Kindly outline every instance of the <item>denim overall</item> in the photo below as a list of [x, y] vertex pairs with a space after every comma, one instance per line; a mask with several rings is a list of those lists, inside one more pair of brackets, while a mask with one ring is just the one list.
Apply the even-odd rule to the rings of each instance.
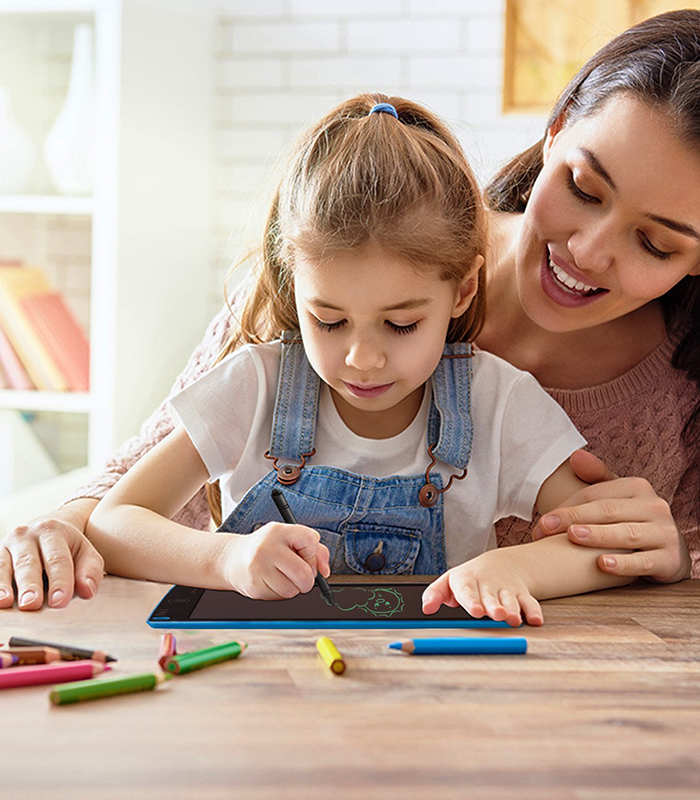
[[[298, 522], [317, 530], [329, 550], [332, 573], [439, 575], [447, 569], [444, 535], [443, 492], [450, 488], [453, 479], [466, 477], [473, 433], [470, 409], [471, 347], [467, 343], [446, 344], [443, 356], [425, 390], [433, 388], [426, 437], [426, 473], [415, 475], [378, 478], [331, 467], [305, 463], [312, 457], [321, 381], [308, 362], [298, 332], [288, 332], [283, 339], [282, 354], [270, 446], [265, 456], [273, 461], [273, 469], [250, 489], [218, 530], [246, 534], [273, 520], [282, 520], [271, 496], [272, 489], [281, 487]], [[450, 478], [445, 490], [441, 474], [429, 471], [438, 458], [463, 472]]]

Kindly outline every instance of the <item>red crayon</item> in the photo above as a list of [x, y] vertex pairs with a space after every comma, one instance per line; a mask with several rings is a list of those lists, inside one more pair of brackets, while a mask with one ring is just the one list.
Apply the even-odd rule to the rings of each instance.
[[162, 669], [166, 670], [165, 664], [170, 657], [176, 655], [176, 640], [173, 634], [169, 633], [165, 633], [161, 639], [158, 662]]
[[32, 685], [52, 683], [59, 683], [89, 679], [102, 672], [112, 668], [102, 662], [86, 660], [80, 661], [62, 662], [20, 667], [0, 671], [0, 689]]

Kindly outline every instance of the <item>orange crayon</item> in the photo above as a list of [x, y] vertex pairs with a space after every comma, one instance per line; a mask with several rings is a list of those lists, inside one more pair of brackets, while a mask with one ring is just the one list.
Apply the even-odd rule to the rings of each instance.
[[10, 647], [0, 651], [0, 654], [8, 654], [17, 657], [16, 665], [23, 666], [36, 664], [49, 663], [62, 660], [60, 651], [54, 648], [46, 647]]
[[0, 669], [13, 666], [18, 660], [17, 656], [14, 656], [0, 651]]

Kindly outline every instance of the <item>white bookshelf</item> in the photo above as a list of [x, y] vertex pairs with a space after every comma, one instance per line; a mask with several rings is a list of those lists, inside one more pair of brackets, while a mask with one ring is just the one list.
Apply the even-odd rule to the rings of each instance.
[[[95, 470], [121, 441], [136, 432], [141, 422], [166, 393], [207, 324], [208, 268], [210, 252], [210, 140], [212, 127], [211, 92], [215, 42], [212, 4], [189, 0], [0, 0], [0, 82], [10, 83], [17, 119], [34, 135], [39, 161], [48, 119], [47, 102], [61, 105], [67, 82], [71, 54], [64, 50], [76, 23], [92, 23], [96, 108], [94, 195], [89, 197], [56, 196], [40, 170], [26, 194], [0, 195], [0, 222], [26, 231], [26, 260], [32, 262], [41, 251], [42, 221], [50, 220], [54, 227], [72, 225], [89, 232], [89, 307], [85, 322], [91, 345], [91, 386], [89, 394], [0, 390], [0, 409], [85, 415], [87, 463]], [[41, 90], [54, 47], [57, 78], [50, 79], [48, 97]]]

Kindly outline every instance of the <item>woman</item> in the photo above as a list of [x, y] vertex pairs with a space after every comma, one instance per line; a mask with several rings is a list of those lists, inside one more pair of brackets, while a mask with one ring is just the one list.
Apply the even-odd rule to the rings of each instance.
[[[478, 345], [531, 372], [565, 409], [612, 472], [590, 454], [576, 453], [571, 459], [578, 476], [592, 485], [537, 523], [535, 537], [567, 531], [570, 539], [583, 545], [630, 550], [629, 555], [601, 556], [598, 567], [615, 575], [642, 575], [665, 582], [678, 580], [700, 570], [698, 455], [700, 448], [700, 292], [697, 276], [700, 266], [700, 12], [688, 10], [664, 14], [629, 29], [600, 50], [569, 83], [552, 112], [544, 139], [509, 163], [486, 189], [492, 217], [490, 308]], [[73, 594], [92, 598], [102, 580], [102, 559], [83, 534], [90, 512], [114, 482], [173, 427], [165, 401], [143, 425], [140, 435], [123, 444], [102, 475], [57, 511], [13, 530], [0, 544], [0, 608], [13, 604], [12, 578], [16, 582], [20, 608], [33, 611], [43, 603], [42, 567], [49, 577], [48, 602], [53, 607], [66, 606]], [[229, 338], [232, 321], [227, 308], [215, 318], [173, 389], [185, 387], [210, 367]], [[193, 527], [207, 528], [211, 519], [206, 497], [200, 492], [174, 518]], [[521, 542], [529, 535], [527, 524], [513, 520], [500, 525], [499, 545]], [[630, 525], [625, 501], [632, 496], [645, 511]]]

